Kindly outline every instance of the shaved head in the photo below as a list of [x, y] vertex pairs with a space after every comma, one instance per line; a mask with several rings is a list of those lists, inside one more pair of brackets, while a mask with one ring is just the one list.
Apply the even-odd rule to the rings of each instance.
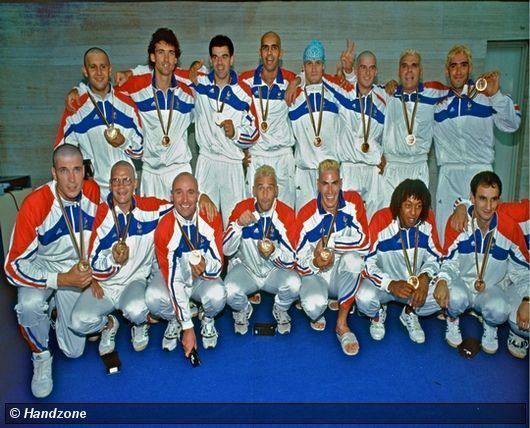
[[136, 178], [136, 171], [134, 166], [130, 163], [124, 160], [120, 160], [113, 165], [111, 169], [111, 178], [117, 168], [124, 167], [129, 169], [131, 173], [133, 178]]
[[105, 55], [105, 56], [107, 60], [107, 64], [110, 64], [110, 60], [108, 54], [102, 49], [98, 47], [93, 47], [88, 49], [85, 53], [83, 57], [83, 62], [85, 67], [88, 67], [88, 63], [87, 60], [88, 56], [94, 53], [102, 54]]
[[270, 31], [263, 34], [260, 41], [260, 45], [263, 45], [264, 41], [267, 37], [272, 37], [276, 39], [277, 43], [277, 44], [281, 49], [281, 41], [280, 37], [276, 32]]
[[172, 188], [174, 189], [176, 185], [182, 181], [186, 181], [190, 180], [194, 182], [196, 188], [198, 189], [198, 185], [197, 181], [193, 175], [191, 173], [187, 172], [180, 172], [174, 179], [172, 184]]
[[61, 145], [54, 150], [52, 159], [52, 163], [53, 167], [56, 167], [58, 158], [70, 158], [78, 156], [81, 160], [82, 163], [83, 159], [83, 155], [78, 147], [71, 144], [66, 143], [66, 144]]
[[366, 50], [359, 54], [356, 60], [356, 65], [359, 65], [362, 61], [363, 59], [368, 58], [373, 59], [374, 62], [377, 66], [377, 60], [375, 54], [370, 51]]
[[182, 172], [175, 177], [172, 186], [171, 198], [176, 211], [182, 216], [187, 219], [191, 219], [195, 213], [199, 196], [197, 181], [193, 175], [188, 172]]

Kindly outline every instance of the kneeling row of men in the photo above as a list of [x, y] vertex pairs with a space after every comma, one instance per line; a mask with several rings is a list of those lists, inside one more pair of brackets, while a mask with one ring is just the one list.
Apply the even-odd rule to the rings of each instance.
[[[99, 188], [90, 180], [84, 180], [83, 158], [78, 148], [65, 143], [54, 151], [52, 173], [54, 180], [33, 191], [20, 207], [5, 267], [7, 278], [18, 290], [17, 315], [20, 328], [33, 353], [32, 393], [43, 398], [52, 391], [52, 357], [47, 347], [52, 309], [57, 311], [55, 326], [59, 347], [69, 358], [82, 355], [87, 336], [101, 334], [99, 349], [101, 356], [114, 350], [118, 321], [112, 313], [119, 309], [132, 324], [132, 345], [137, 352], [147, 347], [149, 323], [156, 319], [168, 320], [162, 346], [167, 350], [175, 349], [179, 335], [187, 357], [197, 346], [192, 319], [191, 301], [199, 303], [203, 348], [215, 348], [218, 336], [213, 319], [227, 304], [232, 308], [236, 333], [246, 334], [252, 309], [248, 296], [262, 290], [275, 294], [273, 312], [279, 334], [289, 333], [292, 325], [288, 310], [298, 298], [314, 330], [324, 330], [328, 298], [337, 299], [336, 335], [345, 354], [356, 355], [360, 346], [346, 320], [355, 300], [359, 310], [371, 318], [370, 334], [377, 341], [385, 335], [386, 304], [391, 300], [405, 304], [400, 319], [414, 343], [426, 341], [418, 317], [444, 310], [447, 316], [446, 342], [455, 347], [463, 341], [457, 317], [470, 308], [484, 317], [483, 351], [494, 354], [498, 349], [497, 326], [509, 319], [511, 328], [508, 346], [512, 354], [523, 359], [527, 352], [529, 323], [528, 252], [521, 229], [498, 202], [503, 186], [494, 172], [479, 172], [471, 182], [471, 204], [460, 219], [459, 232], [448, 226], [445, 256], [440, 248], [428, 188], [419, 180], [406, 180], [396, 187], [389, 207], [375, 213], [368, 227], [363, 201], [355, 191], [343, 191], [338, 161], [326, 160], [319, 164], [318, 196], [302, 208], [297, 217], [291, 208], [276, 198], [278, 191], [274, 169], [265, 165], [256, 170], [252, 198], [237, 203], [224, 234], [220, 217], [206, 195], [200, 195], [195, 177], [185, 171], [174, 178], [170, 201], [133, 195], [137, 184], [134, 167], [121, 160], [112, 167], [109, 197], [99, 204]], [[224, 283], [221, 277], [224, 255], [231, 257]]]

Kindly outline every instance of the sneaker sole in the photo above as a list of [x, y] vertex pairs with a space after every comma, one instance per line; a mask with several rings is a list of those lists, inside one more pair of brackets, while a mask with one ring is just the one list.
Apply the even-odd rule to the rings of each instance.
[[166, 345], [162, 344], [162, 347], [163, 351], [170, 352], [177, 348], [177, 339], [174, 339], [174, 344], [172, 343], [168, 345]]
[[380, 341], [384, 339], [385, 335], [384, 333], [381, 337], [380, 335], [380, 337], [372, 335], [372, 333], [370, 333], [371, 338], [376, 341]]
[[527, 355], [527, 353], [521, 354], [517, 354], [512, 352], [512, 350], [508, 349], [509, 353], [514, 357], [520, 359], [525, 359]]
[[490, 355], [491, 355], [495, 354], [498, 350], [498, 348], [493, 350], [491, 349], [489, 349], [485, 348], [481, 343], [481, 349], [486, 353]]
[[247, 334], [248, 330], [248, 325], [247, 328], [244, 330], [238, 330], [235, 326], [234, 329], [235, 333], [239, 335], [243, 335]]
[[[277, 331], [280, 335], [289, 334], [291, 331], [291, 326], [289, 323], [289, 327], [285, 327], [285, 330], [282, 331], [278, 325], [276, 329]], [[282, 329], [284, 328], [283, 326]]]
[[139, 346], [135, 346], [133, 343], [133, 348], [136, 352], [140, 352], [146, 349], [148, 345], [148, 342]]
[[452, 342], [446, 338], [445, 339], [448, 345], [455, 349], [459, 347], [462, 342], [458, 343]]
[[206, 349], [215, 348], [217, 344], [217, 340], [213, 341], [212, 339], [206, 339], [206, 341], [203, 337], [203, 348]]

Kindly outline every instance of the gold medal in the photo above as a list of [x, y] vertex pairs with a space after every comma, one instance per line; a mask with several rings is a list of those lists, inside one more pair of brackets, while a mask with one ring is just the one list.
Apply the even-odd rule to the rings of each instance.
[[121, 241], [116, 244], [116, 250], [119, 254], [123, 254], [128, 248], [127, 244], [123, 241]]
[[414, 289], [417, 289], [419, 285], [419, 280], [418, 276], [414, 275], [410, 276], [409, 277], [407, 280], [408, 283], [414, 287]]
[[419, 237], [420, 233], [419, 229], [419, 225], [416, 225], [414, 244], [413, 262], [411, 263], [408, 256], [406, 244], [408, 231], [405, 228], [405, 238], [403, 235], [403, 230], [400, 222], [400, 230], [399, 230], [401, 245], [405, 263], [406, 268], [409, 276], [408, 275], [407, 283], [411, 285], [416, 289], [418, 288], [419, 284], [419, 278], [417, 274], [417, 261], [418, 253]]
[[[363, 102], [362, 98], [360, 94], [358, 94], [361, 116], [363, 136], [363, 141], [361, 148], [362, 153], [367, 153], [369, 150], [369, 144], [368, 142], [371, 124], [371, 120], [373, 105], [373, 100], [371, 92], [370, 94], [370, 112], [369, 110], [367, 124], [365, 118], [365, 106]], [[365, 99], [368, 100], [368, 98]]]
[[133, 216], [131, 210], [126, 217], [127, 219], [124, 230], [120, 230], [120, 224], [117, 217], [115, 209], [114, 200], [109, 205], [110, 210], [112, 213], [115, 225], [117, 237], [117, 242], [114, 246], [113, 249], [120, 255], [124, 254], [129, 248], [126, 242], [129, 227]]
[[263, 87], [261, 85], [258, 90], [259, 102], [261, 113], [262, 118], [261, 127], [262, 132], [267, 132], [268, 128], [267, 117], [268, 119], [269, 105], [269, 99], [271, 90], [272, 89], [268, 88], [266, 104], [265, 108], [264, 110], [262, 96], [262, 91]]
[[[114, 123], [109, 123], [109, 122], [99, 107], [96, 101], [90, 92], [88, 92], [89, 97], [97, 112], [97, 113], [105, 124], [106, 128], [104, 131], [104, 136], [107, 142], [115, 147], [116, 140], [120, 135], [119, 129], [114, 126]], [[112, 113], [111, 115], [113, 121], [115, 114], [113, 104], [111, 104], [112, 108]], [[112, 91], [112, 97], [114, 94]]]
[[333, 255], [333, 251], [329, 248], [326, 247], [321, 250], [320, 255], [321, 259], [327, 262], [331, 259]]
[[172, 121], [173, 109], [175, 93], [175, 90], [170, 91], [171, 93], [170, 101], [169, 114], [167, 124], [165, 127], [160, 108], [158, 101], [157, 95], [154, 87], [152, 87], [153, 98], [155, 102], [158, 118], [164, 135], [161, 141], [162, 147], [168, 147], [171, 143], [170, 139], [168, 135], [169, 134]]
[[480, 279], [477, 279], [474, 284], [475, 289], [477, 292], [481, 292], [485, 289], [486, 285], [484, 281]]
[[115, 127], [113, 126], [115, 125], [110, 125], [110, 126], [106, 128], [104, 132], [104, 136], [108, 143], [112, 144], [116, 138], [117, 138], [120, 133], [119, 129]]
[[270, 239], [266, 238], [265, 239], [259, 240], [258, 243], [258, 249], [260, 253], [263, 257], [267, 257], [273, 252], [275, 248], [274, 245]]
[[[411, 117], [409, 122], [409, 117], [407, 108], [405, 100], [403, 94], [401, 94], [401, 98], [406, 128], [408, 133], [406, 137], [406, 145], [412, 146], [416, 143], [416, 139], [413, 133], [414, 125], [419, 99], [418, 91], [416, 89], [415, 95], [415, 99]], [[412, 98], [411, 94], [409, 97]]]
[[188, 260], [190, 264], [194, 266], [198, 265], [201, 261], [202, 257], [201, 251], [195, 249], [190, 252], [189, 260]]
[[82, 260], [77, 263], [77, 267], [80, 272], [86, 272], [89, 270], [90, 266], [89, 262], [86, 260]]
[[217, 126], [221, 127], [224, 120], [224, 117], [222, 113], [223, 112], [216, 112], [214, 115], [214, 121]]
[[487, 80], [484, 78], [482, 77], [478, 79], [477, 80], [475, 83], [475, 87], [478, 92], [484, 92], [487, 88]]
[[484, 278], [486, 268], [489, 257], [489, 254], [492, 246], [494, 231], [494, 229], [489, 231], [487, 241], [484, 249], [484, 241], [482, 244], [484, 252], [482, 259], [482, 263], [479, 269], [478, 250], [478, 244], [476, 236], [475, 218], [475, 214], [473, 211], [472, 222], [472, 226], [473, 234], [475, 241], [474, 246], [475, 262], [476, 274], [477, 272], [476, 280], [474, 284], [474, 287], [477, 292], [481, 292], [485, 289], [486, 285]]
[[[313, 143], [315, 147], [320, 147], [322, 144], [322, 140], [320, 136], [324, 107], [324, 86], [322, 83], [321, 95], [321, 99], [320, 108], [318, 114], [318, 123], [316, 124], [313, 116], [313, 112], [309, 98], [305, 86], [304, 89], [304, 93], [308, 110], [310, 120], [315, 136]], [[315, 98], [315, 104], [316, 102], [316, 96]]]

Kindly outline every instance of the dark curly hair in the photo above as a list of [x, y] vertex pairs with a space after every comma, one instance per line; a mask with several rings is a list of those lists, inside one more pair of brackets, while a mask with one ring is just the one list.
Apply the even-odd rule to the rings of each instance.
[[402, 203], [406, 201], [411, 196], [421, 201], [422, 203], [422, 210], [418, 220], [423, 222], [427, 219], [429, 211], [431, 207], [431, 195], [424, 182], [418, 179], [406, 179], [397, 186], [392, 195], [390, 205], [393, 218], [398, 218], [399, 216]]

